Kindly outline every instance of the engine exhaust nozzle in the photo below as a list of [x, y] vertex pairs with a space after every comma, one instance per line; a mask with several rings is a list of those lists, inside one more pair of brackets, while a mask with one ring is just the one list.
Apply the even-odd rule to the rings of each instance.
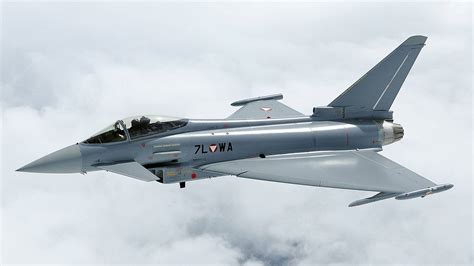
[[381, 129], [380, 134], [383, 140], [383, 145], [387, 145], [393, 143], [402, 139], [404, 135], [404, 130], [402, 126], [399, 124], [385, 121], [382, 123], [382, 127]]

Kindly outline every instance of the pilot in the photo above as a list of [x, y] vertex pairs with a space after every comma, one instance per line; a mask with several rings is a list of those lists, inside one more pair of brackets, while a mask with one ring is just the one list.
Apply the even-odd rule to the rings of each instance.
[[149, 133], [150, 129], [149, 127], [150, 125], [150, 119], [144, 116], [142, 116], [139, 121], [140, 125], [140, 128], [141, 134], [145, 135]]
[[131, 122], [131, 128], [132, 128], [136, 129], [140, 127], [140, 121], [137, 119], [133, 119]]
[[151, 120], [148, 118], [144, 116], [142, 116], [139, 121], [139, 123], [140, 123], [142, 127], [147, 127], [150, 123]]
[[138, 119], [135, 119], [131, 120], [131, 127], [128, 129], [129, 133], [132, 137], [138, 135], [140, 131], [140, 121]]
[[120, 123], [118, 122], [117, 121], [114, 125], [114, 131], [116, 138], [115, 136], [115, 140], [124, 140], [126, 138], [124, 134], [124, 132], [120, 127]]

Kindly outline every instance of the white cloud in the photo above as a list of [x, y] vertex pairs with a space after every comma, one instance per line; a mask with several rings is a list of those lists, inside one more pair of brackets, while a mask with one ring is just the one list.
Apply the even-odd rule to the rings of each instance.
[[[344, 3], [292, 4], [131, 4], [121, 3], [95, 4], [5, 3], [2, 12], [2, 187], [2, 263], [192, 263], [247, 264], [404, 263], [451, 264], [472, 262], [472, 52], [472, 16], [470, 3], [381, 4], [377, 3], [351, 4]], [[429, 39], [393, 107], [396, 121], [402, 123], [406, 131], [403, 141], [387, 147], [383, 154], [439, 183], [455, 183], [453, 190], [422, 199], [403, 201], [389, 200], [356, 208], [347, 208], [347, 204], [371, 193], [285, 185], [226, 177], [190, 183], [184, 191], [174, 186], [141, 182], [109, 173], [99, 172], [83, 175], [47, 175], [16, 173], [15, 169], [47, 153], [84, 139], [116, 119], [142, 113], [152, 113], [198, 118], [225, 117], [235, 110], [228, 104], [236, 99], [281, 92], [286, 96], [284, 102], [302, 112], [309, 113], [314, 105], [325, 105], [411, 34], [426, 34]]]

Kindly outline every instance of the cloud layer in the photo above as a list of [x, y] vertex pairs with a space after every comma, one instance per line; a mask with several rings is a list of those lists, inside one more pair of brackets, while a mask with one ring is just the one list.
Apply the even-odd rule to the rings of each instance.
[[[1, 215], [2, 263], [180, 263], [269, 264], [383, 263], [472, 264], [472, 9], [469, 3], [380, 4], [376, 3], [262, 4], [181, 4], [123, 3], [91, 4], [5, 3], [2, 8], [1, 89], [2, 120]], [[428, 41], [392, 108], [397, 122], [402, 123], [407, 133], [402, 141], [385, 148], [384, 155], [437, 182], [456, 184], [452, 190], [423, 199], [404, 201], [389, 200], [356, 208], [346, 208], [349, 202], [371, 195], [371, 193], [296, 186], [225, 177], [190, 183], [184, 191], [173, 185], [145, 183], [109, 173], [99, 172], [82, 175], [42, 175], [13, 172], [19, 167], [50, 152], [84, 139], [117, 119], [137, 114], [158, 114], [197, 118], [223, 118], [236, 110], [228, 104], [237, 99], [282, 92], [285, 104], [309, 114], [312, 107], [328, 103], [405, 39], [414, 34], [428, 35]]]

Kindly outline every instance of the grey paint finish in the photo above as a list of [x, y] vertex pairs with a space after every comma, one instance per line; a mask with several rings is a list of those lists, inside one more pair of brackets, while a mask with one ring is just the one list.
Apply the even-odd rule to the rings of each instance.
[[278, 155], [265, 158], [257, 158], [211, 164], [203, 167], [205, 170], [231, 174], [241, 177], [270, 181], [306, 185], [336, 188], [400, 193], [406, 191], [412, 191], [423, 188], [434, 186], [434, 183], [382, 156], [376, 153], [377, 150], [368, 150], [354, 151], [330, 151], [303, 153], [296, 153], [288, 155]]
[[77, 173], [82, 171], [82, 158], [80, 149], [79, 144], [75, 144], [62, 149], [45, 156], [26, 165], [18, 169], [17, 171], [29, 172], [48, 173]]
[[412, 36], [404, 42], [368, 72], [351, 86], [342, 94], [329, 104], [329, 106], [336, 107], [352, 107], [370, 110], [389, 110], [403, 83], [422, 48], [427, 38], [424, 36]]
[[241, 100], [236, 101], [232, 103], [231, 102], [231, 106], [243, 106], [247, 105], [252, 102], [264, 101], [275, 100], [281, 100], [283, 99], [283, 95], [281, 94], [276, 94], [272, 95], [262, 96], [259, 97], [249, 98]]
[[389, 198], [406, 199], [425, 196], [450, 189], [452, 184], [439, 185], [378, 154], [382, 147], [400, 140], [404, 133], [403, 126], [393, 123], [390, 107], [426, 39], [422, 36], [414, 36], [409, 38], [352, 86], [326, 107], [314, 108], [312, 116], [307, 116], [279, 102], [284, 97], [279, 94], [239, 100], [231, 105], [242, 107], [226, 119], [207, 120], [201, 119], [176, 119], [140, 116], [135, 118], [120, 120], [86, 141], [60, 150], [22, 167], [17, 171], [49, 173], [85, 173], [89, 171], [105, 170], [144, 181], [157, 181], [163, 183], [178, 183], [225, 175], [234, 175], [245, 178], [304, 185], [380, 192], [374, 196], [353, 202], [349, 206], [356, 206]]
[[237, 111], [227, 118], [229, 119], [264, 119], [277, 118], [300, 117], [305, 115], [279, 102], [272, 97], [268, 100], [247, 100], [243, 102], [250, 101], [242, 107]]
[[156, 176], [136, 162], [132, 161], [133, 162], [129, 162], [110, 164], [98, 165], [96, 166], [97, 168], [123, 175], [134, 178], [144, 181], [154, 181], [157, 179]]

